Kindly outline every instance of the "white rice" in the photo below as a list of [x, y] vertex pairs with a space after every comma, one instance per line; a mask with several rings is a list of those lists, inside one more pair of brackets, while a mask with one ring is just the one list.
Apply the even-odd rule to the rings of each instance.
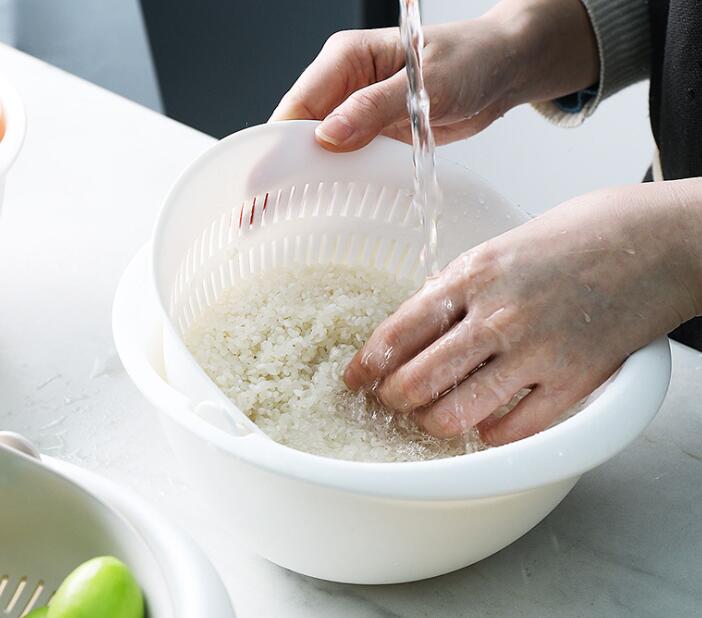
[[187, 346], [214, 382], [271, 438], [290, 447], [315, 454], [348, 460], [381, 462], [426, 460], [462, 454], [474, 450], [464, 439], [440, 440], [423, 433], [402, 416], [390, 414], [369, 398], [348, 392], [341, 377], [346, 365], [377, 325], [411, 293], [413, 286], [381, 271], [340, 265], [315, 265], [269, 270], [244, 281], [224, 294], [199, 320], [185, 336]]

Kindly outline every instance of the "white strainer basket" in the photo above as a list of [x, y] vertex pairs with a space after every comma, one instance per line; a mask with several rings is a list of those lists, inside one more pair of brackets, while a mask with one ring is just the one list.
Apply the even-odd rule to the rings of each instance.
[[[181, 338], [193, 322], [227, 290], [258, 271], [282, 265], [322, 263], [358, 264], [374, 267], [420, 283], [423, 276], [421, 261], [422, 238], [418, 217], [411, 207], [412, 167], [410, 148], [381, 136], [359, 152], [331, 155], [314, 142], [314, 121], [294, 121], [256, 126], [228, 137], [193, 164], [186, 182], [177, 184], [167, 198], [156, 226], [153, 245], [153, 266], [157, 292], [164, 314], [164, 368], [171, 384], [192, 400], [195, 412], [221, 428], [241, 435], [261, 431], [213, 384], [186, 349]], [[444, 196], [439, 230], [441, 266], [484, 238], [501, 233], [528, 218], [485, 185], [484, 181], [456, 165], [439, 160], [438, 172]]]
[[46, 604], [66, 576], [81, 563], [97, 556], [112, 555], [126, 563], [134, 574], [144, 594], [147, 618], [191, 618], [198, 616], [234, 618], [229, 598], [217, 574], [199, 549], [186, 537], [134, 497], [117, 486], [75, 466], [46, 457], [39, 461], [12, 448], [23, 444], [14, 436], [0, 431], [0, 618], [19, 618], [35, 608]]

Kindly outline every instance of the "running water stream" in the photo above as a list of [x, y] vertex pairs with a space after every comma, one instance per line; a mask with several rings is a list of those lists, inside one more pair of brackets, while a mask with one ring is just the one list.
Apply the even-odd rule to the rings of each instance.
[[435, 165], [435, 145], [430, 123], [430, 100], [424, 85], [423, 72], [423, 51], [424, 41], [418, 0], [400, 0], [400, 34], [405, 53], [408, 82], [408, 106], [413, 144], [414, 186], [413, 207], [419, 218], [424, 237], [423, 242], [422, 259], [427, 277], [437, 276], [440, 271], [437, 254], [437, 226], [442, 196], [437, 180]]
[[[423, 53], [424, 41], [419, 4], [419, 0], [400, 0], [400, 35], [405, 54], [408, 83], [407, 101], [412, 137], [414, 177], [414, 192], [412, 205], [419, 218], [423, 236], [423, 247], [421, 257], [427, 278], [438, 276], [440, 269], [438, 258], [438, 234], [437, 229], [442, 203], [442, 194], [437, 180], [435, 160], [435, 144], [430, 122], [430, 99], [424, 85], [423, 66]], [[472, 429], [464, 434], [466, 451], [470, 452], [484, 448], [476, 430]], [[454, 388], [464, 376], [454, 376]]]

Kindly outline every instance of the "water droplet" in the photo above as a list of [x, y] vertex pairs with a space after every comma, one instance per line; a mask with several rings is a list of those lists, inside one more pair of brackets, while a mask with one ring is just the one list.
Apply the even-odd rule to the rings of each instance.
[[40, 427], [40, 431], [44, 431], [55, 427], [62, 424], [66, 419], [66, 415], [63, 415], [59, 417]]
[[43, 382], [36, 387], [36, 390], [41, 390], [53, 382], [61, 378], [63, 374], [56, 374]]
[[90, 379], [95, 379], [104, 376], [111, 376], [113, 375], [122, 369], [121, 362], [115, 352], [111, 352], [103, 357], [95, 357], [92, 369], [89, 376]]
[[394, 352], [394, 350], [392, 346], [388, 346], [383, 355], [383, 366], [386, 366], [387, 364], [390, 360]]

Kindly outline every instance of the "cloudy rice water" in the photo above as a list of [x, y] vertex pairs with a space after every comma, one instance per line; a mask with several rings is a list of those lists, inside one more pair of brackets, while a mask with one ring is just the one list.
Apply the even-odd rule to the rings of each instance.
[[208, 309], [185, 335], [186, 345], [217, 386], [270, 437], [280, 443], [310, 453], [348, 460], [381, 462], [426, 460], [463, 454], [471, 450], [464, 439], [438, 440], [421, 431], [403, 416], [390, 414], [370, 397], [349, 392], [341, 379], [346, 365], [379, 323], [396, 309], [413, 291], [414, 286], [385, 272], [360, 266], [312, 265], [272, 269], [255, 275], [222, 294], [218, 302]]

